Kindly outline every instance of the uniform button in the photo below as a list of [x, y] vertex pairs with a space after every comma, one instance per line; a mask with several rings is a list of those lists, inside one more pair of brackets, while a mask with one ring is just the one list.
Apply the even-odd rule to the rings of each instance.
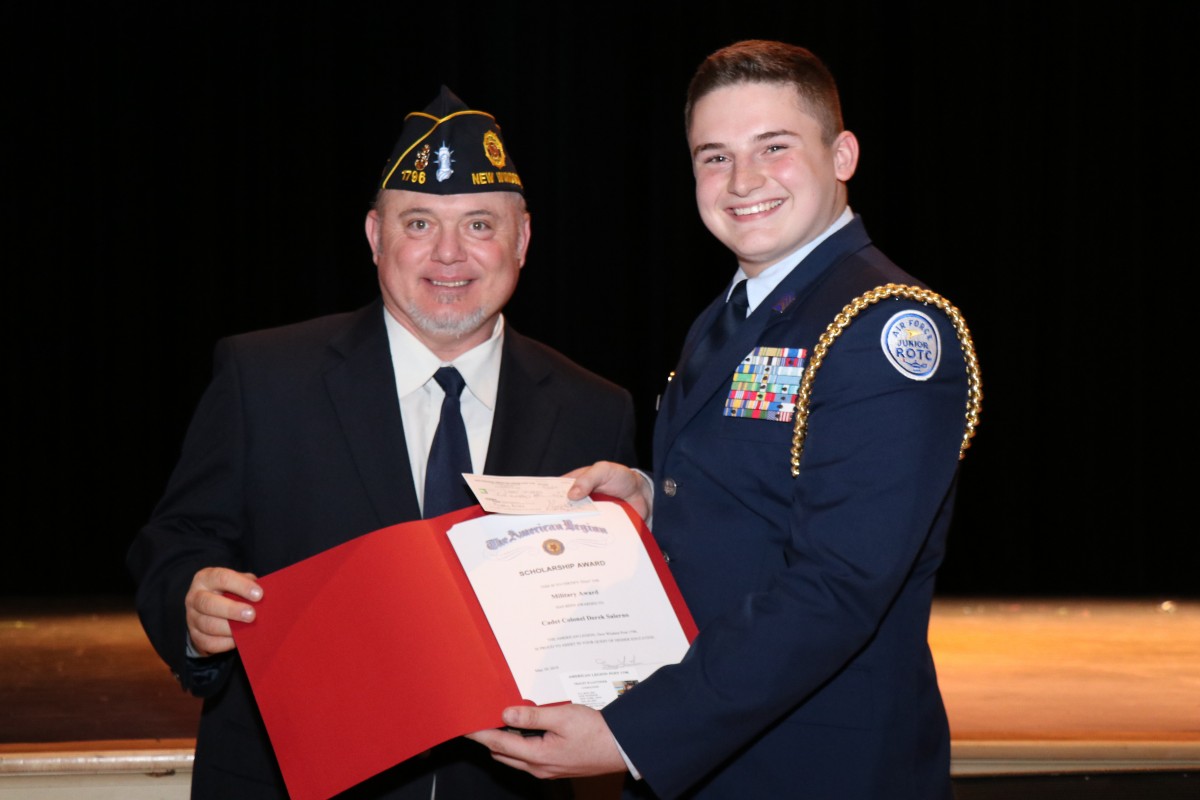
[[666, 478], [663, 482], [663, 490], [666, 496], [671, 497], [675, 497], [677, 490], [677, 485], [673, 478]]
[[664, 562], [669, 563], [670, 563], [671, 559], [670, 555], [664, 551], [662, 555], [663, 555]]

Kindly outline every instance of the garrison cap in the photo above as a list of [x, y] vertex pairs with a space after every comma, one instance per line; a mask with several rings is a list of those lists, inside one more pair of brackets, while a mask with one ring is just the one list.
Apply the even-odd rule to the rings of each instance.
[[469, 107], [443, 84], [438, 96], [422, 111], [411, 112], [407, 115], [399, 138], [383, 172], [379, 189], [400, 189], [442, 195], [497, 191], [511, 191], [523, 194], [523, 186], [501, 137], [500, 128], [492, 115]]

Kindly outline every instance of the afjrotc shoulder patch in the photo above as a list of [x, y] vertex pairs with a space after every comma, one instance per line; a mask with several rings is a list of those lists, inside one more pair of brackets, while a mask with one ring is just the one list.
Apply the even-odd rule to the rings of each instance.
[[936, 374], [942, 350], [938, 328], [931, 318], [921, 310], [908, 310], [894, 314], [883, 327], [880, 341], [885, 357], [903, 376], [913, 380], [924, 381]]
[[802, 348], [792, 348], [759, 346], [753, 349], [743, 360], [735, 372], [723, 412], [725, 416], [759, 419], [791, 423], [794, 416], [797, 394], [807, 359], [807, 351]]

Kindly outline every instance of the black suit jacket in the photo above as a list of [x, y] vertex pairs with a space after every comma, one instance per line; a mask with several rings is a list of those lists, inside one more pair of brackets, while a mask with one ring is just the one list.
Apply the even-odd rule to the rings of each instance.
[[[184, 598], [195, 572], [214, 565], [264, 575], [375, 529], [421, 517], [406, 448], [381, 302], [360, 310], [224, 339], [215, 346], [214, 377], [198, 406], [165, 494], [128, 552], [128, 564], [137, 583], [137, 610], [152, 644], [186, 689], [205, 698], [197, 743], [192, 797], [285, 797], [280, 774], [237, 654], [198, 660], [186, 658]], [[634, 412], [629, 393], [510, 328], [505, 332], [496, 409], [485, 472], [500, 475], [557, 475], [600, 459], [634, 464]], [[534, 797], [554, 786], [494, 764], [481, 747], [465, 741], [438, 748], [354, 789], [353, 797], [428, 797], [432, 774], [438, 772], [438, 798]]]

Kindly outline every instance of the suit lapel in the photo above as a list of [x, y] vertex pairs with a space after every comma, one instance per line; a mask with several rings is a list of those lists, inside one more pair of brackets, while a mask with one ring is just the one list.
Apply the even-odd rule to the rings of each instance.
[[362, 310], [348, 329], [330, 342], [333, 363], [325, 374], [325, 382], [341, 426], [365, 487], [382, 525], [420, 518], [399, 408], [394, 375], [381, 303], [376, 302]]
[[547, 451], [560, 409], [546, 399], [540, 387], [549, 374], [548, 366], [536, 356], [526, 339], [509, 327], [505, 332], [497, 399], [485, 468], [487, 474], [506, 475], [539, 475], [543, 454]]

